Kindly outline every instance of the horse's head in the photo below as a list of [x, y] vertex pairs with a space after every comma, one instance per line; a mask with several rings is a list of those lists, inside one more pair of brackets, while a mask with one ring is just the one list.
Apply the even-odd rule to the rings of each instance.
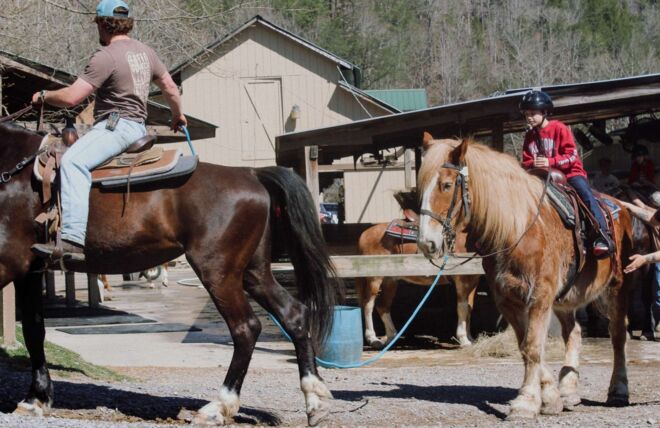
[[428, 257], [437, 257], [453, 251], [453, 247], [456, 231], [463, 229], [470, 214], [470, 200], [468, 188], [468, 170], [465, 157], [469, 144], [468, 140], [434, 140], [430, 133], [424, 132], [423, 144], [425, 151], [424, 159], [419, 174], [418, 186], [421, 197], [420, 224], [418, 243], [420, 250]]

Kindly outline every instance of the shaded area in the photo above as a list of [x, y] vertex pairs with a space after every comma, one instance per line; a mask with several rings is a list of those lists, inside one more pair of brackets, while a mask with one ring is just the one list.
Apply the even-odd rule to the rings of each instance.
[[157, 323], [153, 324], [122, 325], [112, 326], [101, 326], [85, 327], [63, 328], [59, 328], [56, 330], [70, 334], [125, 334], [148, 333], [177, 332], [182, 332], [186, 331], [193, 332], [203, 331], [200, 328], [179, 323]]
[[501, 404], [505, 404], [516, 397], [517, 390], [513, 388], [490, 386], [464, 385], [450, 385], [428, 386], [379, 382], [378, 385], [390, 386], [394, 389], [385, 391], [381, 390], [370, 390], [366, 388], [360, 391], [333, 390], [333, 396], [338, 399], [349, 401], [360, 401], [372, 398], [387, 398], [414, 399], [437, 403], [472, 405], [484, 413], [493, 415], [501, 419], [507, 417], [504, 413], [490, 405], [489, 402]]
[[[54, 381], [54, 387], [57, 392], [52, 412], [52, 416], [81, 418], [80, 412], [70, 416], [69, 411], [94, 411], [94, 415], [98, 415], [97, 408], [102, 407], [109, 409], [117, 409], [108, 416], [110, 420], [117, 421], [125, 420], [135, 422], [135, 418], [142, 420], [177, 423], [177, 416], [182, 409], [196, 410], [205, 405], [208, 401], [198, 399], [167, 396], [159, 396], [117, 389], [107, 386], [88, 383], [78, 383], [63, 381]], [[11, 372], [0, 367], [0, 375], [4, 381], [0, 384], [0, 412], [9, 413], [14, 411], [17, 403], [23, 399], [28, 389], [31, 377], [29, 372]], [[243, 406], [240, 413], [235, 417], [235, 422], [259, 425], [277, 425], [281, 423], [281, 418], [276, 414], [262, 410]], [[122, 414], [117, 416], [116, 411]], [[91, 419], [100, 419], [92, 416]]]

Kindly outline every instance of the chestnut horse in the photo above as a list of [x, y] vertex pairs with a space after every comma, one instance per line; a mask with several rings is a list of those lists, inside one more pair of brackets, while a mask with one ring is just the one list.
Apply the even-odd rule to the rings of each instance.
[[[195, 416], [195, 423], [229, 424], [239, 409], [239, 394], [262, 326], [248, 302], [248, 294], [279, 320], [294, 343], [309, 425], [315, 425], [329, 414], [331, 394], [317, 372], [315, 353], [332, 323], [333, 306], [338, 298], [328, 253], [317, 218], [316, 208], [304, 182], [292, 172], [281, 167], [253, 168], [236, 168], [200, 163], [192, 175], [134, 188], [126, 206], [123, 192], [92, 189], [85, 253], [88, 272], [114, 274], [138, 272], [166, 262], [184, 254], [228, 325], [234, 344], [234, 352], [217, 400], [202, 407]], [[32, 382], [27, 396], [17, 407], [17, 412], [41, 415], [53, 403], [53, 388], [44, 353], [44, 329], [41, 291], [43, 263], [32, 254], [30, 247], [42, 238], [34, 218], [43, 209], [39, 195], [40, 186], [32, 177], [31, 168], [15, 169], [16, 164], [37, 152], [42, 136], [12, 124], [1, 123], [0, 128], [0, 169], [3, 179], [12, 176], [0, 183], [0, 204], [2, 211], [0, 222], [0, 288], [14, 281], [22, 315], [24, 335], [32, 366]], [[271, 271], [271, 242], [284, 239], [294, 267], [301, 302], [290, 295], [273, 277]]]
[[[434, 277], [422, 276], [376, 277], [356, 278], [355, 283], [360, 305], [362, 309], [365, 323], [365, 342], [374, 349], [381, 349], [396, 336], [397, 330], [393, 323], [391, 316], [391, 308], [397, 289], [397, 280], [401, 279], [410, 283], [428, 287], [434, 282]], [[364, 231], [359, 238], [358, 247], [359, 255], [415, 254], [418, 250], [417, 243], [390, 236], [385, 233], [389, 223], [383, 223], [372, 226]], [[471, 346], [470, 327], [470, 316], [474, 303], [474, 299], [480, 276], [476, 275], [469, 275], [461, 276], [457, 275], [452, 277], [457, 292], [457, 309], [458, 321], [456, 331], [456, 338], [461, 346]], [[373, 311], [375, 307], [385, 328], [385, 337], [380, 338], [376, 336], [373, 323]], [[459, 234], [459, 248], [464, 248], [465, 234]], [[449, 283], [444, 275], [440, 280], [445, 284]]]
[[[609, 328], [614, 354], [613, 369], [607, 401], [611, 405], [628, 405], [629, 399], [625, 354], [627, 297], [634, 283], [634, 277], [621, 274], [633, 247], [631, 217], [627, 210], [621, 210], [614, 222], [613, 234], [616, 245], [616, 267], [612, 266], [610, 259], [597, 260], [589, 251], [582, 271], [577, 272], [576, 247], [572, 230], [567, 229], [545, 195], [543, 181], [523, 170], [515, 158], [469, 140], [435, 140], [426, 132], [423, 141], [426, 151], [419, 174], [419, 188], [422, 195], [420, 230], [418, 245], [427, 257], [434, 258], [443, 255], [454, 230], [467, 229], [470, 247], [477, 247], [483, 256], [483, 267], [498, 308], [515, 331], [525, 367], [524, 381], [518, 395], [511, 403], [510, 418], [530, 418], [539, 413], [553, 414], [580, 403], [580, 398], [577, 392], [579, 352], [581, 340], [580, 326], [575, 322], [575, 309], [603, 295], [608, 305]], [[559, 374], [559, 389], [544, 361], [544, 349], [551, 314], [553, 310], [559, 319], [566, 348], [564, 365]]]

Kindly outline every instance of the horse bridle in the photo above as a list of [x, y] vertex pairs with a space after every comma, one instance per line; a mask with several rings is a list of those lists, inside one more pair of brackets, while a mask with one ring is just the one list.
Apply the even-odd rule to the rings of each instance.
[[[9, 182], [13, 176], [24, 168], [28, 164], [48, 149], [49, 148], [45, 146], [36, 152], [20, 161], [13, 169], [0, 173], [0, 184], [5, 184]], [[0, 118], [0, 122], [6, 122], [15, 120], [26, 113], [32, 111], [34, 107], [31, 105], [28, 106], [9, 115]], [[40, 114], [37, 126], [37, 129], [40, 129], [43, 118], [43, 103], [40, 109]]]
[[454, 189], [449, 208], [445, 218], [427, 209], [420, 209], [421, 215], [427, 215], [441, 224], [444, 232], [444, 242], [450, 253], [453, 253], [456, 237], [456, 231], [451, 223], [455, 215], [454, 211], [457, 207], [458, 195], [458, 189], [461, 188], [461, 199], [463, 207], [464, 216], [467, 222], [470, 217], [470, 201], [468, 185], [468, 167], [465, 165], [447, 162], [440, 167], [456, 170], [458, 173], [454, 182]]

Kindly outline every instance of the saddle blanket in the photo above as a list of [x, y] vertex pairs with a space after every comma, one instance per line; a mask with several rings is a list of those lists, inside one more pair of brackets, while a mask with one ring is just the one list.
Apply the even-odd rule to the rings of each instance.
[[[547, 189], [547, 195], [552, 204], [558, 212], [564, 223], [567, 227], [574, 228], [577, 215], [569, 198], [566, 193], [558, 188], [552, 183], [550, 183]], [[621, 208], [612, 201], [606, 198], [603, 198], [598, 192], [594, 192], [594, 195], [599, 202], [606, 207], [612, 216], [613, 221], [618, 218]]]
[[418, 235], [418, 224], [415, 222], [411, 222], [401, 219], [395, 219], [390, 222], [387, 228], [385, 233], [390, 236], [404, 240], [409, 241], [416, 242]]

